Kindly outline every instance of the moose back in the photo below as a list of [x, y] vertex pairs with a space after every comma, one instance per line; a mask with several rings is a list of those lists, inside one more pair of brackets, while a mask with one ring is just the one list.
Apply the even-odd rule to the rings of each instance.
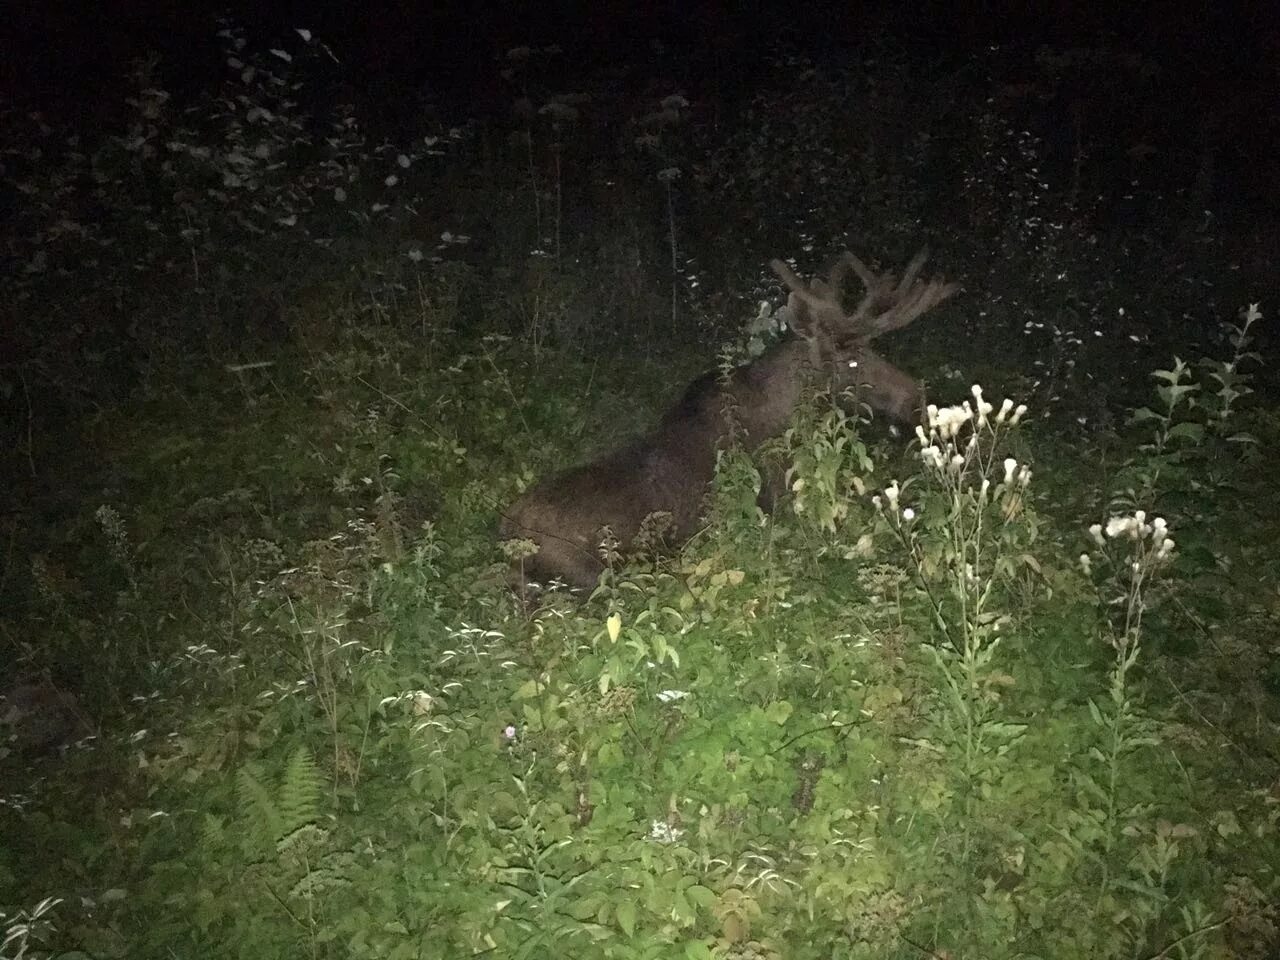
[[[672, 544], [681, 544], [695, 532], [705, 494], [713, 478], [718, 447], [729, 433], [729, 409], [749, 450], [785, 430], [808, 384], [816, 383], [836, 393], [853, 386], [872, 409], [901, 424], [917, 420], [923, 403], [920, 384], [870, 348], [871, 340], [905, 326], [957, 291], [958, 286], [941, 278], [919, 279], [928, 251], [920, 251], [899, 280], [890, 272], [875, 274], [850, 252], [842, 255], [825, 282], [817, 278], [807, 285], [781, 260], [772, 260], [771, 267], [789, 289], [790, 333], [754, 361], [738, 368], [723, 380], [714, 371], [697, 378], [650, 432], [589, 463], [541, 479], [510, 506], [498, 525], [500, 539], [531, 539], [538, 552], [512, 566], [514, 582], [561, 580], [574, 587], [593, 587], [604, 567], [601, 546], [607, 527], [622, 554], [627, 552], [650, 514], [669, 514], [665, 534]], [[850, 270], [862, 280], [866, 292], [851, 313], [842, 306], [841, 285]]]

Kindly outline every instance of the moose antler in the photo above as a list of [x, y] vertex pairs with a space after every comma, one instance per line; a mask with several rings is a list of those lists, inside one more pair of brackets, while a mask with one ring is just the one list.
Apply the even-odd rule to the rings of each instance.
[[[774, 259], [770, 266], [793, 294], [827, 322], [835, 322], [869, 341], [883, 334], [906, 326], [960, 289], [959, 284], [946, 282], [942, 277], [923, 282], [917, 280], [928, 257], [927, 246], [912, 259], [899, 282], [890, 270], [877, 275], [852, 253], [846, 251], [833, 267], [826, 283], [816, 279], [808, 287], [783, 260]], [[846, 314], [840, 302], [840, 287], [849, 269], [857, 275], [867, 290], [853, 313]]]

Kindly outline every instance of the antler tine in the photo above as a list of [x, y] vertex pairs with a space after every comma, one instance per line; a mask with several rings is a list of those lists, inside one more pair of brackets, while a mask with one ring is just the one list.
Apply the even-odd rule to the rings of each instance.
[[907, 291], [887, 310], [867, 323], [868, 330], [866, 336], [870, 339], [906, 326], [920, 316], [960, 290], [960, 284], [939, 279], [934, 279]]
[[929, 249], [926, 244], [913, 258], [904, 272], [897, 289], [897, 298], [902, 298], [910, 291], [915, 282], [918, 275], [929, 257]]

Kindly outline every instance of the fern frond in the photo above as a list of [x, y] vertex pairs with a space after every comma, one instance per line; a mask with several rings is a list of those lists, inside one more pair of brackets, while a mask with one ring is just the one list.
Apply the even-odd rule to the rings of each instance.
[[279, 792], [277, 832], [272, 841], [277, 841], [305, 825], [313, 823], [319, 819], [319, 802], [323, 785], [320, 772], [308, 748], [300, 747], [291, 757], [283, 775]]

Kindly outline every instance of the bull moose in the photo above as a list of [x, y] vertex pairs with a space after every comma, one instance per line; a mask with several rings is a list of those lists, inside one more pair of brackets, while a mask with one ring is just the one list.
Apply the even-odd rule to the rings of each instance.
[[[784, 432], [807, 386], [815, 383], [836, 393], [855, 386], [860, 400], [897, 423], [918, 422], [924, 400], [920, 384], [869, 347], [872, 340], [909, 324], [960, 289], [942, 278], [920, 280], [928, 249], [916, 254], [899, 281], [891, 272], [875, 274], [852, 253], [843, 253], [825, 282], [816, 278], [807, 286], [783, 260], [772, 260], [771, 267], [789, 289], [789, 333], [755, 360], [722, 377], [714, 370], [694, 380], [651, 432], [595, 460], [539, 480], [510, 506], [498, 524], [501, 539], [529, 539], [538, 547], [535, 555], [514, 563], [513, 582], [561, 580], [574, 587], [594, 587], [605, 565], [600, 545], [607, 534], [624, 554], [651, 515], [665, 515], [667, 540], [680, 545], [696, 531], [703, 501], [714, 475], [718, 448], [735, 425], [749, 450]], [[866, 292], [852, 313], [842, 307], [840, 289], [850, 270], [862, 281]]]

